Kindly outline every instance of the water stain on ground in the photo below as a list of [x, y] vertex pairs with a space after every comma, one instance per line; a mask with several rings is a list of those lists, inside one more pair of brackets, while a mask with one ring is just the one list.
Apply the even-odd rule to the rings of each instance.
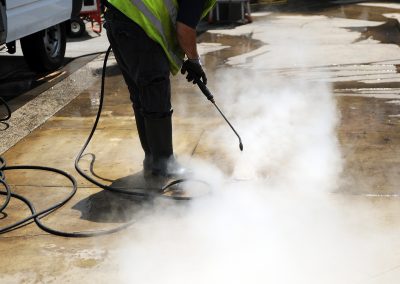
[[253, 38], [251, 33], [245, 35], [235, 36], [211, 33], [204, 33], [198, 38], [202, 42], [209, 42], [221, 44], [223, 46], [227, 46], [227, 48], [204, 55], [204, 60], [210, 70], [212, 70], [219, 66], [224, 64], [228, 58], [235, 56], [239, 54], [243, 54], [248, 53], [261, 47], [266, 44], [262, 42]]
[[[343, 92], [354, 95], [354, 97], [337, 97], [338, 107], [341, 111], [341, 123], [338, 129], [338, 138], [342, 145], [342, 149], [345, 160], [345, 181], [340, 190], [346, 193], [365, 194], [372, 192], [378, 195], [389, 195], [398, 194], [398, 188], [400, 177], [400, 162], [392, 155], [400, 150], [400, 138], [398, 134], [400, 129], [400, 120], [397, 116], [400, 112], [398, 105], [394, 103], [399, 85], [398, 79], [399, 64], [394, 64], [382, 62], [367, 62], [357, 65], [353, 65], [353, 68], [360, 70], [377, 67], [377, 71], [373, 71], [368, 75], [381, 75], [386, 72], [393, 73], [392, 79], [382, 80], [378, 79], [367, 82], [363, 80], [343, 81], [334, 82], [333, 86], [337, 93]], [[359, 5], [348, 5], [333, 9], [326, 14], [333, 17], [343, 17], [347, 19], [352, 19], [384, 22], [380, 25], [346, 29], [360, 33], [360, 37], [355, 43], [370, 39], [378, 41], [384, 44], [391, 44], [400, 45], [400, 25], [397, 19], [387, 18], [384, 14], [393, 13], [399, 13], [398, 9], [382, 7], [371, 7]], [[380, 95], [391, 94], [394, 99], [379, 99]], [[356, 97], [365, 93], [370, 94], [377, 98]]]

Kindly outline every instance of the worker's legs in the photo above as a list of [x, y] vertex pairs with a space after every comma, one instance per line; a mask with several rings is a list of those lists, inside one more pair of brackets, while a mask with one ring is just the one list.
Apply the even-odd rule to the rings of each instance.
[[[107, 35], [109, 39], [110, 43], [113, 48], [114, 55], [120, 68], [126, 83], [127, 83], [134, 112], [137, 129], [142, 148], [145, 154], [145, 158], [143, 162], [143, 166], [145, 170], [151, 170], [152, 164], [152, 157], [150, 148], [147, 142], [145, 126], [144, 118], [143, 113], [139, 97], [139, 88], [133, 79], [127, 64], [133, 64], [138, 65], [139, 63], [137, 57], [131, 57], [128, 62], [120, 52], [118, 47], [118, 43], [115, 37], [115, 26], [119, 27], [118, 26], [118, 21], [113, 14], [108, 12], [106, 15], [107, 23]], [[117, 24], [114, 23], [117, 21]]]
[[[169, 62], [161, 46], [149, 38], [141, 28], [133, 22], [118, 12], [112, 10], [106, 13], [107, 27], [107, 33], [116, 58], [121, 69], [129, 89], [135, 113], [136, 121], [142, 146], [146, 154], [151, 154], [152, 158], [151, 166], [153, 174], [160, 175], [170, 175], [181, 171], [177, 166], [173, 157], [172, 136], [172, 128], [171, 117], [172, 113], [171, 104], [171, 92], [169, 74]], [[176, 166], [170, 167], [170, 160]], [[146, 158], [145, 160], [145, 170], [146, 168]]]

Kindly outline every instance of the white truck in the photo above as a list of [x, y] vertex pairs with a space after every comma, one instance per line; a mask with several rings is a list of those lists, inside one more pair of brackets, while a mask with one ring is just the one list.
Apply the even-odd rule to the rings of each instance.
[[41, 72], [46, 71], [50, 71], [59, 68], [62, 64], [64, 59], [66, 44], [66, 22], [78, 15], [82, 7], [82, 0], [0, 0], [0, 47], [5, 45], [9, 53], [15, 53], [16, 49], [16, 41], [20, 40], [22, 51], [27, 63], [31, 69]]

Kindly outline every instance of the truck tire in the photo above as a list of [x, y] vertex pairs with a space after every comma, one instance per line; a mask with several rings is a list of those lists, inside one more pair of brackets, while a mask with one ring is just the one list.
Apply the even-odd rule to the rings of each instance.
[[64, 60], [66, 45], [66, 37], [65, 24], [62, 23], [25, 37], [21, 39], [21, 46], [26, 62], [31, 69], [38, 72], [46, 72], [55, 70], [62, 66]]
[[69, 37], [73, 38], [77, 38], [82, 36], [86, 29], [84, 21], [80, 18], [74, 18], [67, 22], [67, 33]]

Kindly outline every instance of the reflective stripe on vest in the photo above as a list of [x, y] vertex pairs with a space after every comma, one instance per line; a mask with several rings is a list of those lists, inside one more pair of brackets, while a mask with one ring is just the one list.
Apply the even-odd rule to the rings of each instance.
[[[131, 0], [132, 4], [136, 6], [139, 10], [151, 23], [156, 29], [158, 33], [162, 38], [165, 44], [168, 51], [167, 55], [173, 62], [175, 66], [171, 68], [173, 73], [178, 72], [174, 70], [176, 65], [178, 70], [182, 64], [183, 59], [177, 56], [174, 49], [170, 46], [170, 42], [167, 40], [166, 35], [167, 34], [164, 30], [163, 26], [161, 22], [149, 9], [143, 2], [142, 0]], [[167, 0], [163, 2], [165, 3], [172, 22], [174, 28], [176, 24], [177, 7], [172, 0]]]
[[173, 0], [164, 0], [164, 2], [169, 13], [171, 21], [174, 27], [176, 26], [176, 21], [178, 12], [177, 5]]

